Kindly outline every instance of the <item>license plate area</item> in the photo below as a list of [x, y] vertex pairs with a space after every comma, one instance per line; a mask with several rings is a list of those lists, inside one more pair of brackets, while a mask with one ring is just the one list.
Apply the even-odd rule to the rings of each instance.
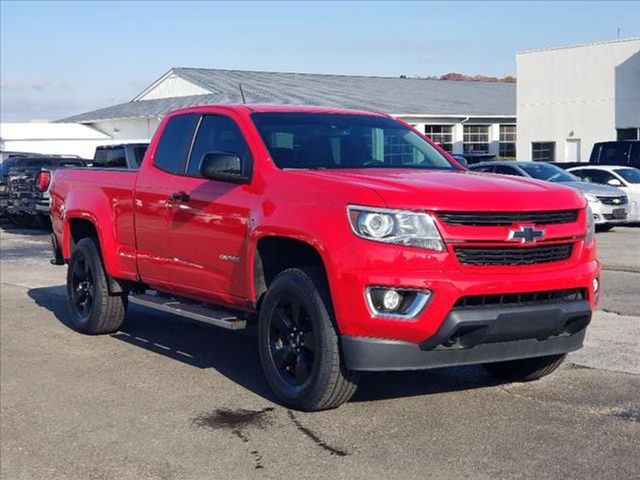
[[626, 216], [626, 212], [624, 208], [617, 208], [612, 211], [613, 218], [618, 219], [625, 219], [627, 215]]

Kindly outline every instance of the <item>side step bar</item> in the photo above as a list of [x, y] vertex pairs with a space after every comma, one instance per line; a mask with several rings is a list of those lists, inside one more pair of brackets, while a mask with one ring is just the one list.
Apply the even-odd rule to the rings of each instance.
[[142, 294], [129, 294], [129, 302], [135, 304], [176, 315], [219, 327], [232, 330], [238, 330], [246, 328], [246, 320], [239, 318], [231, 312], [222, 309], [205, 306], [201, 304], [183, 302], [176, 298], [166, 297], [146, 293]]

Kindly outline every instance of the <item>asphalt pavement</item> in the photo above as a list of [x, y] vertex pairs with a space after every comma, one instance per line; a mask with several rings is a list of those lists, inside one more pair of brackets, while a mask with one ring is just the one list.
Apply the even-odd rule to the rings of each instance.
[[359, 478], [512, 479], [516, 478], [638, 479], [640, 469], [640, 228], [619, 228], [598, 235], [599, 255], [604, 266], [602, 307], [595, 314], [583, 349], [573, 354], [555, 374], [532, 384], [498, 383], [478, 367], [364, 375], [355, 399], [335, 410], [317, 413], [294, 412], [277, 404], [260, 372], [255, 330], [228, 332], [133, 306], [121, 331], [107, 336], [82, 336], [69, 328], [64, 285], [66, 268], [49, 265], [48, 234], [34, 230], [2, 228], [0, 351], [1, 446], [0, 471], [1, 479], [98, 479]]

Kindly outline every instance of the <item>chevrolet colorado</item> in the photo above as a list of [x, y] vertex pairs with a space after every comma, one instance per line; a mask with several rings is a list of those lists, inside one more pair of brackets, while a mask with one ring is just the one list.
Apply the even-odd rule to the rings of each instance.
[[277, 397], [288, 406], [309, 411], [333, 408], [348, 400], [356, 390], [359, 372], [429, 368], [480, 363], [497, 376], [511, 380], [534, 380], [555, 370], [568, 352], [580, 348], [599, 295], [599, 264], [596, 258], [593, 220], [584, 197], [574, 189], [535, 180], [468, 172], [428, 139], [403, 122], [382, 114], [313, 107], [221, 105], [194, 107], [169, 113], [160, 124], [138, 171], [111, 169], [60, 169], [55, 173], [51, 189], [52, 245], [56, 258], [67, 264], [68, 303], [76, 330], [89, 334], [113, 333], [122, 325], [128, 304], [138, 304], [230, 329], [244, 329], [248, 322], [257, 322], [259, 356], [266, 379]]

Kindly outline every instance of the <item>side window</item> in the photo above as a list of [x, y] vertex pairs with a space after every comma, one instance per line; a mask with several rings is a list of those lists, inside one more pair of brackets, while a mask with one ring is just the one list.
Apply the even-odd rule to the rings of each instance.
[[495, 167], [495, 173], [499, 174], [517, 176], [522, 176], [522, 174], [518, 171], [512, 167], [509, 166], [499, 165]]
[[578, 177], [584, 181], [589, 182], [593, 181], [591, 179], [593, 170], [584, 169], [568, 172]]
[[183, 173], [193, 137], [193, 133], [199, 118], [199, 114], [186, 114], [175, 116], [171, 118], [163, 130], [155, 155], [154, 165], [160, 169], [172, 173]]
[[198, 129], [191, 153], [187, 170], [187, 174], [191, 176], [200, 176], [199, 169], [201, 161], [205, 154], [210, 153], [229, 153], [238, 155], [243, 161], [244, 164], [250, 161], [250, 153], [249, 148], [241, 132], [235, 122], [228, 117], [215, 115], [206, 115], [203, 118]]
[[102, 166], [109, 168], [126, 168], [126, 160], [125, 151], [123, 147], [118, 147], [114, 148], [107, 149], [106, 158], [106, 163]]
[[590, 173], [591, 182], [601, 184], [606, 184], [610, 179], [616, 178], [612, 174], [606, 171], [598, 170], [592, 170]]
[[627, 165], [628, 163], [630, 144], [626, 143], [618, 143], [612, 142], [602, 146], [599, 159], [599, 163], [605, 165]]
[[97, 148], [94, 157], [93, 162], [93, 166], [97, 167], [101, 167], [105, 165], [106, 163], [107, 152], [106, 149], [102, 148]]
[[146, 152], [147, 148], [146, 146], [137, 146], [133, 148], [134, 160], [136, 166], [140, 166]]

